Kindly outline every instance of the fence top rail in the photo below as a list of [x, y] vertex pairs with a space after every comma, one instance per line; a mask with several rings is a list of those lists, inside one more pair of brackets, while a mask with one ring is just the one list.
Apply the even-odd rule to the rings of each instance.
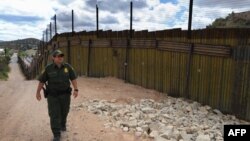
[[[238, 38], [241, 36], [243, 36], [247, 38], [250, 38], [250, 28], [208, 28], [204, 29], [200, 29], [192, 30], [192, 36], [195, 38], [201, 37], [202, 38], [230, 38]], [[134, 31], [133, 29], [132, 33], [133, 38], [145, 38], [149, 39], [162, 38], [187, 37], [187, 30], [182, 30], [181, 28], [177, 28], [175, 29], [170, 29], [154, 31], [143, 30], [139, 31]], [[83, 36], [91, 38], [92, 36], [96, 37], [96, 35], [97, 31], [81, 31], [77, 32], [68, 32], [57, 34], [50, 40], [64, 40], [65, 38], [69, 38], [78, 36], [78, 38], [79, 38]], [[98, 34], [99, 34], [98, 38], [129, 38], [130, 31], [128, 30], [115, 31], [109, 30], [104, 31], [99, 29]]]

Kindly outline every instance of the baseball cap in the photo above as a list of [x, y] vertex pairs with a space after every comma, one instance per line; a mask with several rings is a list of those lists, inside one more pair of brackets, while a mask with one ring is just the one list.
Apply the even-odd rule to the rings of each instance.
[[60, 56], [58, 55], [64, 56], [63, 52], [59, 50], [55, 50], [52, 55], [55, 57], [56, 56]]

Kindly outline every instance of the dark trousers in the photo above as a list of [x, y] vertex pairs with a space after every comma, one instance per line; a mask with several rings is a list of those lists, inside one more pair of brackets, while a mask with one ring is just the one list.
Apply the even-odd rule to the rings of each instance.
[[69, 114], [70, 105], [70, 101], [71, 99], [70, 94], [65, 94], [56, 96], [50, 95], [48, 95], [47, 99], [48, 105], [48, 109], [50, 120], [51, 129], [53, 133], [54, 136], [60, 136], [61, 129], [62, 127], [66, 127], [67, 118], [68, 112]]

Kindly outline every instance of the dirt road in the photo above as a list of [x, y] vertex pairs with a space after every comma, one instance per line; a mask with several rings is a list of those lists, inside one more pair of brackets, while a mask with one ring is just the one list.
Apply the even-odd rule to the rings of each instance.
[[[11, 70], [8, 81], [0, 81], [0, 141], [49, 141], [52, 139], [52, 135], [49, 124], [49, 119], [47, 109], [47, 105], [46, 98], [39, 102], [35, 99], [35, 94], [38, 81], [34, 80], [30, 81], [26, 81], [21, 72], [17, 63], [17, 59], [16, 54], [14, 54], [10, 64]], [[115, 98], [121, 103], [127, 103], [132, 99], [151, 98], [156, 100], [161, 98], [160, 94], [154, 91], [144, 89], [140, 87], [124, 83], [120, 80], [113, 78], [92, 78], [80, 77], [78, 80], [79, 84], [80, 96], [76, 99], [72, 99], [72, 105], [80, 103], [85, 100], [90, 99], [103, 99], [110, 100]], [[62, 134], [62, 140], [69, 141], [123, 141], [146, 140], [150, 139], [136, 138], [132, 133], [125, 133], [118, 129], [104, 129], [104, 122], [101, 118], [86, 111], [71, 110], [68, 119], [68, 131]]]

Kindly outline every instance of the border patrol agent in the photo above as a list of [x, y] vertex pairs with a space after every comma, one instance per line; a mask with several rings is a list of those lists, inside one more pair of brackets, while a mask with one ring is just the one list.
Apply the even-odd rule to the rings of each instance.
[[39, 102], [41, 100], [41, 96], [40, 92], [46, 82], [48, 82], [48, 85], [46, 85], [46, 90], [45, 90], [48, 95], [45, 97], [47, 97], [48, 109], [50, 120], [51, 129], [53, 133], [54, 137], [53, 141], [60, 141], [61, 131], [66, 131], [66, 127], [67, 117], [70, 107], [71, 96], [71, 92], [72, 90], [70, 86], [70, 80], [74, 88], [74, 90], [73, 95], [75, 99], [78, 95], [77, 83], [76, 79], [77, 77], [75, 72], [73, 68], [70, 64], [64, 63], [63, 60], [64, 54], [59, 50], [55, 50], [52, 55], [53, 61], [53, 63], [49, 64], [38, 78], [39, 82], [36, 97]]

